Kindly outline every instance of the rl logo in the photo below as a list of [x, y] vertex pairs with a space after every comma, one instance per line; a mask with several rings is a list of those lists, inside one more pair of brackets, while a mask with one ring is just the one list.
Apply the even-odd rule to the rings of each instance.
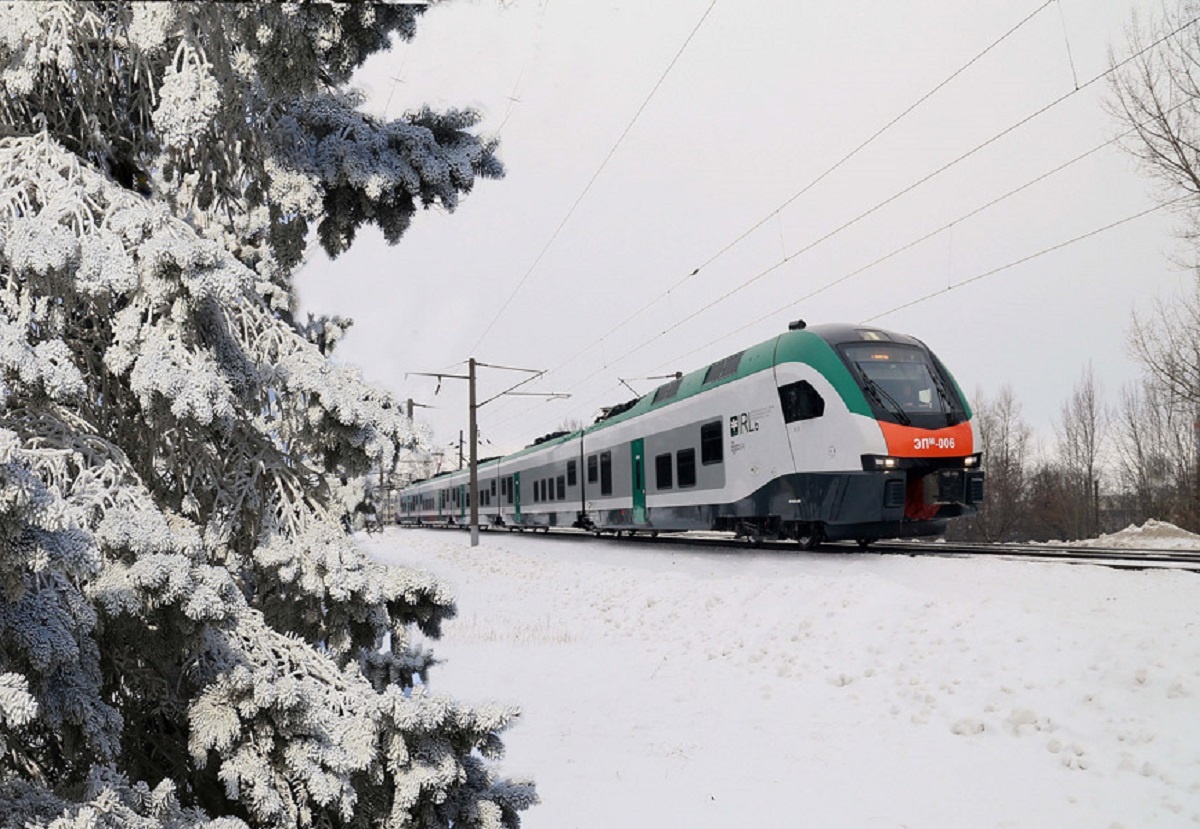
[[730, 417], [730, 436], [735, 437], [739, 435], [757, 431], [759, 430], [759, 423], [756, 419], [752, 421], [749, 413], [741, 413], [741, 414]]

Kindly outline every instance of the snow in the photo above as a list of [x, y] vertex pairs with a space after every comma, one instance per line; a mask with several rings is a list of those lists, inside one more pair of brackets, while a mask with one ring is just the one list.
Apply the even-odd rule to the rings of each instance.
[[[363, 541], [380, 560], [424, 568], [454, 586], [460, 611], [433, 648], [443, 661], [430, 675], [431, 688], [469, 702], [515, 702], [524, 714], [506, 736], [505, 775], [535, 777], [542, 802], [524, 815], [525, 829], [611, 829], [615, 827], [1006, 827], [1131, 827], [1200, 825], [1200, 575], [1176, 570], [1121, 571], [1088, 565], [830, 552], [776, 552], [634, 545], [619, 541], [487, 532], [473, 550], [465, 532], [389, 528]], [[1185, 542], [1200, 548], [1200, 540], [1156, 524], [1141, 531]]]
[[1167, 522], [1150, 519], [1143, 526], [1132, 525], [1116, 533], [1102, 535], [1095, 539], [1079, 542], [1079, 546], [1091, 546], [1103, 548], [1154, 549], [1163, 550], [1200, 550], [1200, 535], [1187, 531]]

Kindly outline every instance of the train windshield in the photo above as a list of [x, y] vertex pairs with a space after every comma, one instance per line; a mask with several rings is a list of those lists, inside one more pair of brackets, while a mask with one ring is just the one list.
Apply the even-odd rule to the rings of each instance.
[[943, 369], [927, 350], [916, 346], [893, 343], [845, 343], [838, 348], [859, 381], [876, 415], [882, 420], [924, 428], [938, 428], [957, 424], [967, 419], [965, 407], [956, 389]]

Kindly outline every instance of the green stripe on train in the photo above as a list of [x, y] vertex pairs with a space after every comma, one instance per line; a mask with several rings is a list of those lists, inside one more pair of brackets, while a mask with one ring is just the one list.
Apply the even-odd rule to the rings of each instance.
[[873, 416], [870, 407], [860, 388], [841, 359], [824, 339], [814, 333], [805, 331], [791, 331], [744, 350], [737, 370], [725, 378], [708, 384], [703, 381], [709, 365], [685, 375], [675, 395], [657, 404], [653, 402], [655, 392], [645, 395], [629, 410], [585, 429], [590, 433], [667, 406], [768, 369], [782, 363], [797, 362], [808, 364], [821, 374], [836, 390], [852, 413]]

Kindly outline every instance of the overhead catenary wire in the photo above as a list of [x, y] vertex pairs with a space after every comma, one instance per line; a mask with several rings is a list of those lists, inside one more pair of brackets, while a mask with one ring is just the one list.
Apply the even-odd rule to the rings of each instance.
[[[1031, 187], [1056, 175], [1105, 149], [1118, 143], [1136, 132], [1136, 128], [1132, 128], [1087, 150], [990, 200], [936, 228], [897, 247], [877, 258], [844, 274], [797, 298], [787, 305], [776, 308], [727, 333], [720, 338], [676, 357], [670, 364], [684, 360], [716, 342], [732, 337], [762, 323], [772, 317], [783, 313], [834, 287], [838, 286], [899, 255], [965, 222], [1023, 192]], [[1183, 107], [1182, 102], [1174, 108]]]
[[[909, 185], [778, 261], [771, 266], [743, 281], [651, 337], [639, 342], [613, 359], [610, 364], [617, 363], [674, 331], [798, 257], [806, 253], [928, 182], [1082, 92], [1115, 72], [1125, 65], [1200, 21], [1198, 16], [1094, 76], [1082, 84], [1055, 99]], [[605, 369], [600, 368], [587, 375], [570, 388], [574, 389]]]
[[1153, 213], [1169, 208], [1191, 197], [1187, 195], [1162, 204], [1157, 204], [1105, 225], [1002, 265], [889, 309], [862, 320], [863, 323], [873, 321], [966, 286], [1082, 241], [1101, 234]]
[[631, 119], [556, 227], [533, 261], [492, 318], [472, 348], [472, 352], [477, 350], [502, 316], [560, 234], [629, 133], [699, 30], [716, 4], [717, 0], [711, 1], [681, 46], [653, 86]]
[[883, 135], [893, 127], [1009, 38], [1056, 0], [1047, 0], [1045, 2], [938, 83], [796, 192], [781, 204], [745, 230], [690, 272], [621, 320], [603, 335], [563, 361], [554, 371], [571, 362], [596, 347], [605, 339], [638, 317], [696, 276], [705, 268], [723, 256], [772, 219], [778, 217], [784, 210], [819, 184]]

